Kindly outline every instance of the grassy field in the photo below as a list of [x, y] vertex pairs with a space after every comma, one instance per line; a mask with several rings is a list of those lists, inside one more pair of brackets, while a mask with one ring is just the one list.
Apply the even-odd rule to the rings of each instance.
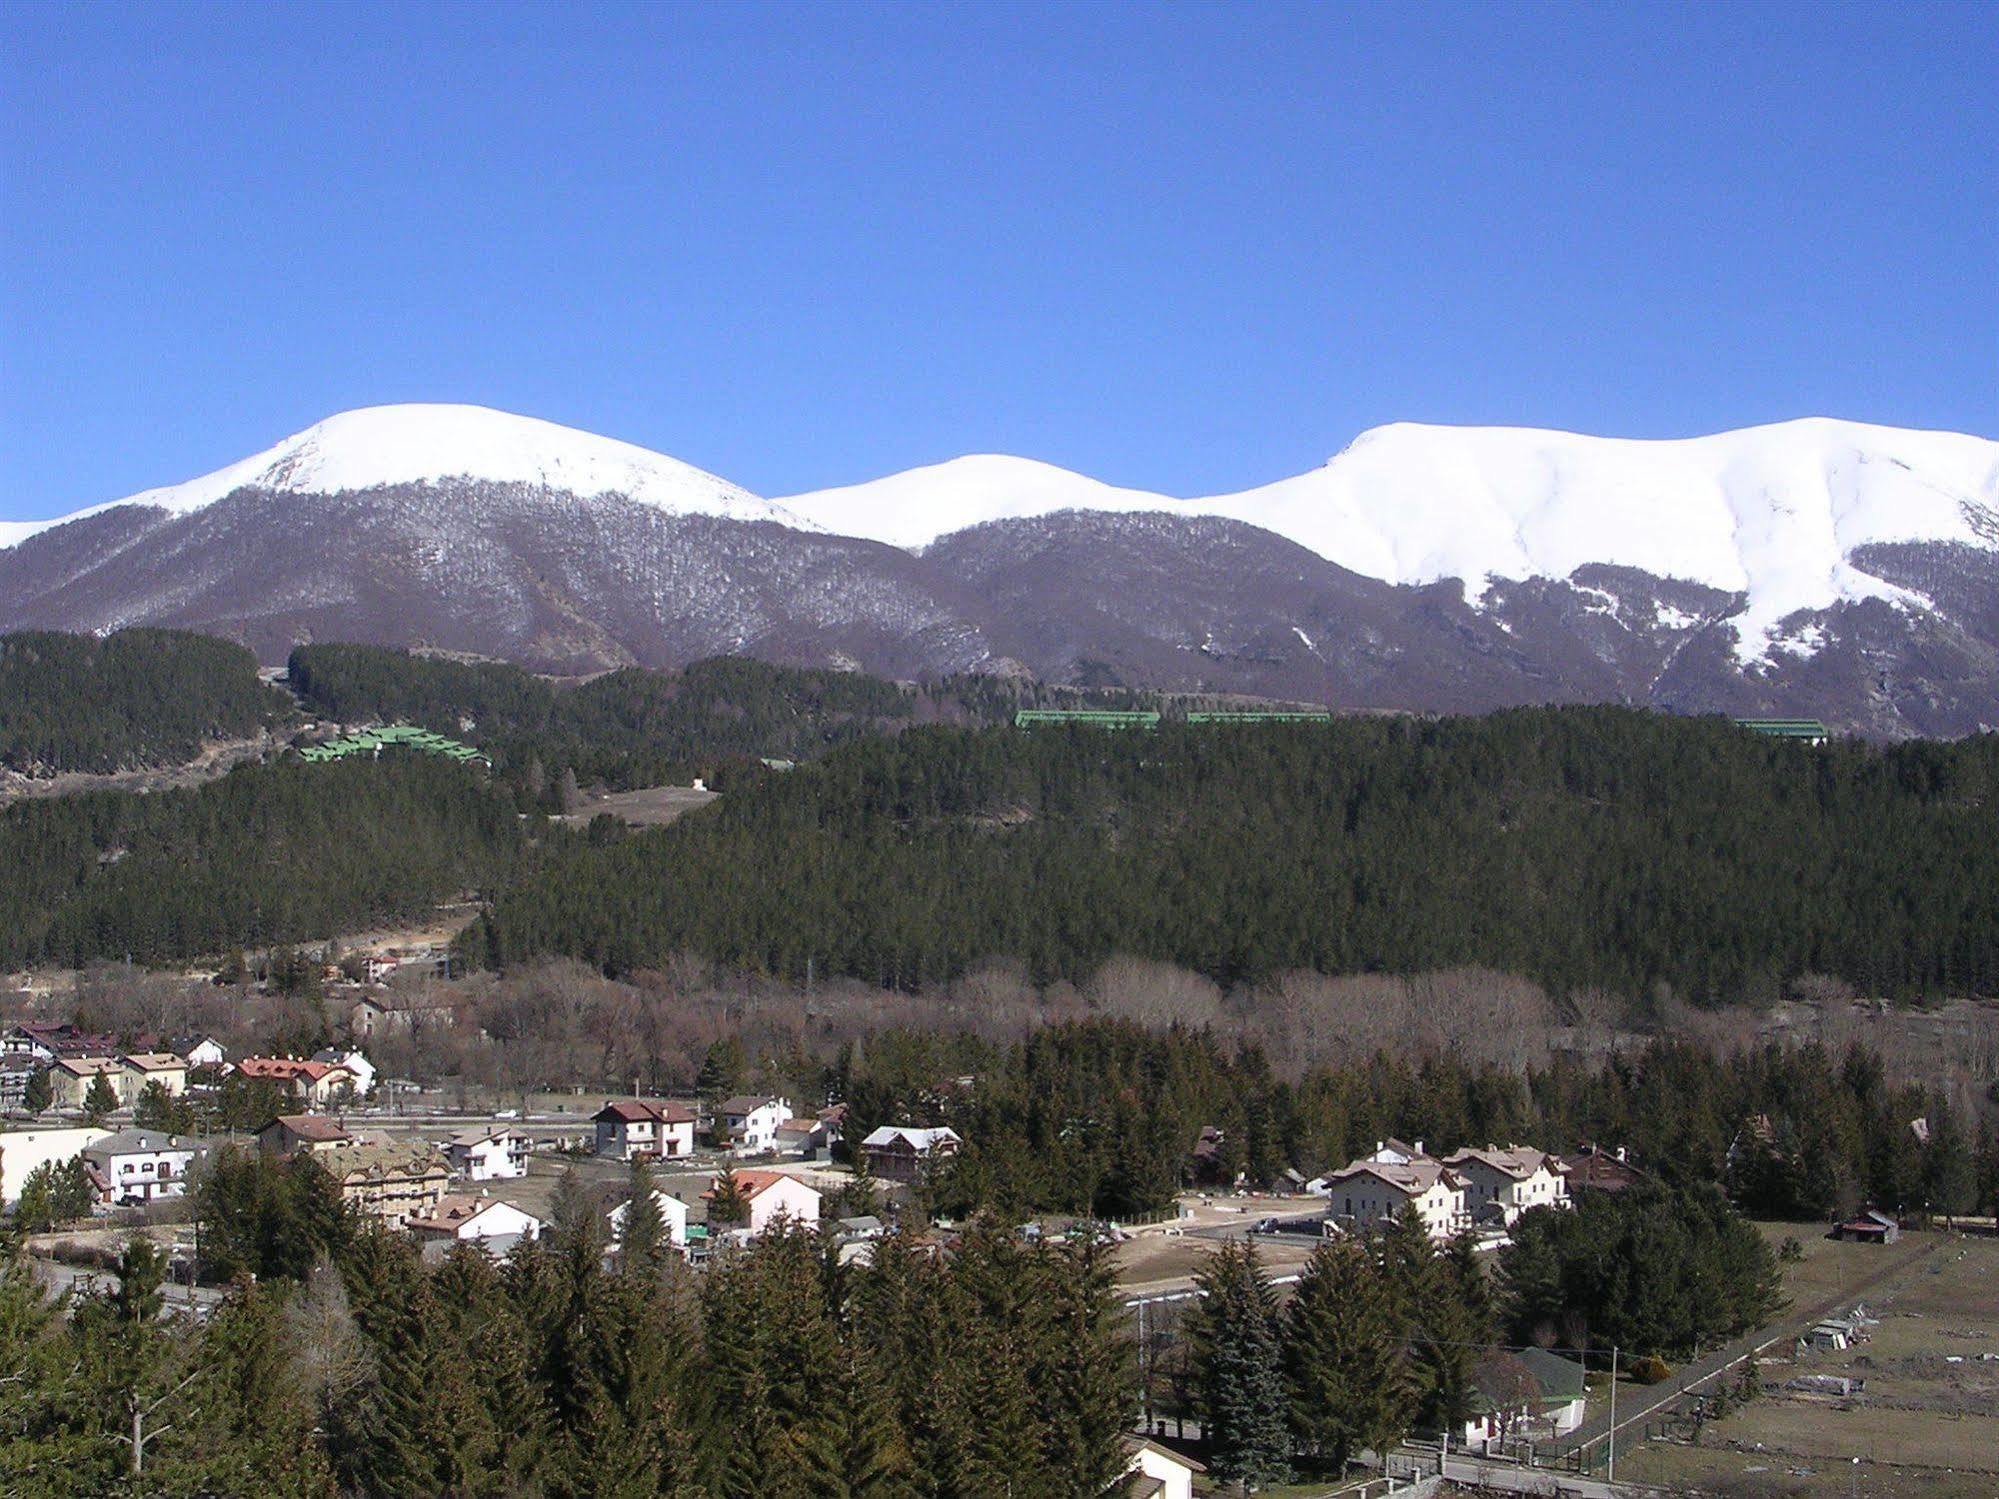
[[[1704, 1487], [1710, 1491], [1818, 1496], [1936, 1496], [1941, 1499], [1999, 1494], [1999, 1240], [1911, 1234], [1899, 1248], [1926, 1250], [1859, 1298], [1879, 1323], [1865, 1342], [1841, 1352], [1773, 1350], [1761, 1369], [1766, 1396], [1701, 1431], [1699, 1445], [1673, 1442], [1634, 1446], [1620, 1455], [1620, 1476], [1643, 1482]], [[1890, 1249], [1827, 1241], [1812, 1227], [1770, 1226], [1773, 1242], [1795, 1235], [1806, 1249], [1803, 1262], [1785, 1268], [1793, 1304], [1803, 1309], [1847, 1292], [1879, 1269]], [[1862, 1378], [1865, 1387], [1852, 1398], [1833, 1398], [1783, 1390], [1785, 1382], [1804, 1373]]]

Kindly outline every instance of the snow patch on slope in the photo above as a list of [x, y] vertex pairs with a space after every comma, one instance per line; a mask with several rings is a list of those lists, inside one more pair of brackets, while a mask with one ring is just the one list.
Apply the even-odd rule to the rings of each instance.
[[409, 404], [358, 409], [331, 417], [254, 456], [182, 484], [153, 489], [49, 521], [0, 523], [0, 548], [15, 545], [42, 530], [125, 505], [157, 507], [176, 514], [191, 514], [246, 486], [286, 493], [327, 493], [458, 479], [528, 485], [587, 498], [615, 495], [674, 514], [708, 515], [743, 521], [772, 521], [801, 529], [817, 529], [793, 514], [716, 476], [651, 450], [548, 422], [471, 405]]

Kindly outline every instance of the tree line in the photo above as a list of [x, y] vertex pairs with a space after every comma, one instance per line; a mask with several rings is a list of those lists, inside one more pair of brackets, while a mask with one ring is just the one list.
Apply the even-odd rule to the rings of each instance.
[[891, 1236], [868, 1263], [847, 1263], [803, 1229], [772, 1230], [693, 1276], [665, 1242], [648, 1173], [635, 1166], [623, 1239], [608, 1256], [603, 1215], [573, 1179], [560, 1191], [548, 1232], [498, 1263], [464, 1243], [430, 1266], [411, 1240], [345, 1214], [317, 1165], [224, 1160], [204, 1212], [247, 1227], [222, 1249], [239, 1272], [219, 1310], [203, 1324], [167, 1315], [159, 1252], [143, 1240], [126, 1248], [114, 1289], [81, 1297], [66, 1316], [47, 1302], [19, 1256], [9, 1256], [0, 1287], [0, 1487], [25, 1499], [132, 1487], [149, 1493], [416, 1496], [766, 1496], [770, 1499], [979, 1499], [1002, 1493], [1045, 1499], [1102, 1493], [1124, 1467], [1120, 1443], [1136, 1405], [1129, 1346], [1105, 1261], [1096, 1249], [1025, 1245], [1003, 1233], [971, 1233], [946, 1256]]
[[[1915, 1217], [1990, 1211], [1999, 1200], [1999, 1133], [1960, 1115], [1940, 1091], [1887, 1081], [1878, 1054], [1857, 1044], [1838, 1056], [1817, 1045], [1760, 1047], [1719, 1056], [1671, 1039], [1596, 1062], [1559, 1055], [1551, 1065], [1517, 1070], [1438, 1057], [1416, 1062], [1385, 1053], [1287, 1078], [1254, 1043], [1226, 1044], [1206, 1030], [1095, 1021], [1046, 1027], [1008, 1046], [936, 1032], [892, 1032], [847, 1046], [822, 1071], [803, 1059], [775, 1058], [759, 1079], [805, 1081], [811, 1096], [845, 1100], [853, 1139], [882, 1124], [950, 1125], [967, 1142], [960, 1156], [923, 1188], [930, 1209], [960, 1217], [986, 1210], [1012, 1220], [1040, 1210], [1128, 1220], [1163, 1210], [1186, 1184], [1277, 1186], [1288, 1169], [1305, 1179], [1343, 1166], [1391, 1136], [1421, 1142], [1439, 1157], [1461, 1147], [1522, 1142], [1572, 1156], [1588, 1145], [1622, 1149], [1647, 1178], [1683, 1191], [1725, 1186], [1745, 1210], [1760, 1217], [1823, 1222], [1868, 1203]], [[748, 1080], [738, 1067], [716, 1070], [727, 1091]], [[1204, 1128], [1219, 1136], [1198, 1151]]]
[[133, 628], [98, 637], [51, 632], [24, 632], [0, 636], [0, 765], [29, 776], [72, 771], [101, 773], [184, 762], [194, 757], [205, 740], [249, 736], [284, 718], [291, 705], [259, 679], [255, 657], [241, 645], [211, 637], [170, 630]]
[[474, 954], [499, 965], [559, 952], [623, 974], [684, 952], [791, 979], [835, 973], [909, 991], [940, 986], [985, 959], [1017, 959], [1037, 982], [1081, 980], [1116, 952], [1178, 964], [1232, 987], [1289, 971], [1415, 973], [1470, 965], [1528, 976], [1562, 994], [1590, 988], [1636, 998], [1664, 987], [1704, 1005], [1769, 999], [1800, 974], [1836, 974], [1867, 994], [1901, 996], [1999, 991], [1999, 840], [1990, 835], [1999, 786], [1999, 734], [1952, 743], [1799, 745], [1760, 738], [1723, 722], [1604, 708], [1539, 708], [1438, 721], [1358, 719], [1299, 726], [1166, 726], [1154, 734], [924, 728], [848, 746], [791, 776], [760, 778], [703, 815], [645, 835], [554, 842], [475, 933]]
[[498, 794], [462, 767], [413, 757], [398, 762], [248, 765], [205, 785], [144, 795], [102, 792], [18, 802], [0, 812], [0, 968], [52, 963], [78, 967], [98, 956], [159, 963], [359, 930], [426, 912], [458, 890], [494, 888], [505, 876], [525, 837], [511, 797]]

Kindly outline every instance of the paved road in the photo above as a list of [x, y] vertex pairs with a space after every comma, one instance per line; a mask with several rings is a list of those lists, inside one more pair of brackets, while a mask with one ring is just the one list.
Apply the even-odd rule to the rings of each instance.
[[1465, 1457], [1451, 1456], [1444, 1460], [1444, 1476], [1450, 1480], [1518, 1494], [1560, 1496], [1564, 1499], [1632, 1499], [1636, 1496], [1651, 1496], [1664, 1492], [1649, 1487], [1609, 1482], [1548, 1469], [1531, 1469], [1512, 1464]]

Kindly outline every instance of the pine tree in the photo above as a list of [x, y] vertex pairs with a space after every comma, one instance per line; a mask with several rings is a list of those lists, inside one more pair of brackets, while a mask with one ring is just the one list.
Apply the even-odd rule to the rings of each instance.
[[1126, 1466], [1122, 1439], [1131, 1426], [1137, 1406], [1133, 1348], [1115, 1292], [1115, 1275], [1106, 1250], [1092, 1238], [1073, 1248], [1050, 1247], [1040, 1252], [1037, 1267], [1047, 1287], [1043, 1293], [1048, 1329], [1045, 1341], [1050, 1366], [1038, 1381], [1048, 1478], [1060, 1493], [1094, 1494], [1107, 1490]]
[[49, 1079], [49, 1068], [41, 1067], [32, 1073], [25, 1087], [23, 1098], [23, 1106], [30, 1114], [39, 1115], [49, 1108], [53, 1100], [53, 1092]]
[[1316, 1249], [1300, 1279], [1286, 1315], [1284, 1346], [1292, 1425], [1301, 1442], [1325, 1460], [1329, 1476], [1338, 1478], [1362, 1449], [1384, 1454], [1405, 1436], [1412, 1416], [1406, 1356], [1394, 1309], [1379, 1270], [1362, 1244], [1350, 1239], [1327, 1242]]
[[1289, 1474], [1285, 1389], [1275, 1299], [1252, 1242], [1226, 1240], [1211, 1254], [1195, 1281], [1204, 1295], [1188, 1326], [1194, 1350], [1197, 1399], [1207, 1425], [1211, 1456], [1209, 1467], [1219, 1477], [1251, 1485], [1284, 1480]]
[[669, 1248], [664, 1217], [656, 1197], [654, 1173], [649, 1160], [643, 1156], [633, 1156], [628, 1169], [628, 1199], [619, 1240], [619, 1269], [625, 1276], [647, 1281], [657, 1280]]
[[727, 1227], [745, 1224], [750, 1220], [750, 1205], [733, 1170], [726, 1169], [715, 1177], [709, 1197], [709, 1222]]
[[94, 1075], [83, 1098], [83, 1111], [92, 1123], [99, 1123], [119, 1106], [116, 1094], [106, 1075], [100, 1072]]

